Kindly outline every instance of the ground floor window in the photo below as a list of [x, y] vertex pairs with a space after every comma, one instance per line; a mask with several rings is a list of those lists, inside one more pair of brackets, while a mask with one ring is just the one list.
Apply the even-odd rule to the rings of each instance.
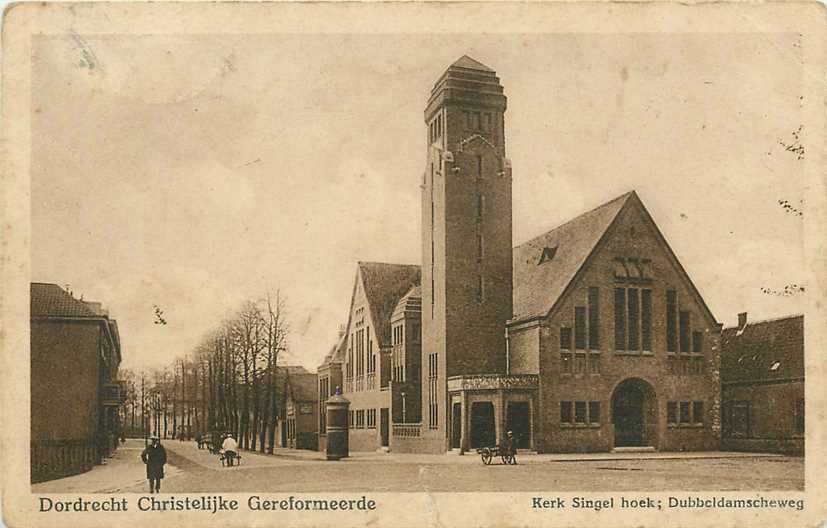
[[600, 401], [560, 401], [560, 421], [562, 426], [583, 425], [591, 424], [595, 425], [600, 423]]
[[365, 426], [365, 409], [361, 409], [356, 411], [355, 424], [355, 428], [360, 429], [364, 428]]
[[704, 405], [702, 401], [671, 401], [667, 403], [667, 423], [671, 425], [701, 425], [704, 423], [703, 416], [703, 411]]
[[726, 437], [746, 437], [750, 436], [750, 401], [740, 400], [742, 401], [732, 401], [724, 403], [723, 412], [723, 435]]
[[376, 409], [368, 409], [367, 412], [367, 428], [370, 429], [375, 429], [376, 427]]

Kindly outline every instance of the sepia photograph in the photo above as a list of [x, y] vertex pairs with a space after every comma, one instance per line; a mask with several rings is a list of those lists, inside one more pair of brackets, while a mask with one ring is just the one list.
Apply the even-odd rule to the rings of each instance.
[[[322, 510], [373, 511], [383, 526], [432, 521], [434, 493], [455, 501], [447, 525], [549, 525], [549, 510], [609, 515], [612, 510], [714, 515], [821, 515], [820, 482], [808, 479], [804, 467], [821, 458], [806, 433], [824, 425], [816, 403], [823, 373], [824, 147], [823, 99], [824, 38], [797, 28], [784, 8], [777, 26], [737, 25], [739, 5], [719, 14], [722, 26], [687, 29], [708, 5], [677, 12], [674, 32], [596, 24], [611, 6], [595, 4], [587, 26], [565, 26], [585, 5], [538, 4], [533, 25], [524, 4], [298, 5], [167, 5], [46, 4], [6, 9], [3, 52], [21, 26], [30, 36], [4, 65], [4, 99], [17, 110], [5, 136], [27, 143], [6, 165], [21, 184], [26, 230], [7, 240], [21, 254], [5, 259], [6, 319], [15, 305], [30, 311], [13, 357], [27, 363], [9, 391], [21, 422], [6, 418], [29, 473], [15, 477], [32, 526], [55, 520], [102, 523], [92, 512], [133, 511], [182, 515], [181, 523], [219, 522], [223, 510], [319, 515], [295, 523], [351, 525]], [[514, 517], [462, 518], [460, 503], [474, 504], [474, 496], [522, 497]], [[823, 27], [824, 6], [796, 5]], [[246, 517], [261, 525], [293, 523], [292, 517]], [[385, 31], [369, 23], [389, 13], [400, 15]], [[391, 500], [409, 516], [395, 519], [381, 506]], [[24, 92], [5, 71], [25, 72]], [[301, 28], [285, 21], [315, 16]], [[137, 27], [124, 25], [132, 8]]]

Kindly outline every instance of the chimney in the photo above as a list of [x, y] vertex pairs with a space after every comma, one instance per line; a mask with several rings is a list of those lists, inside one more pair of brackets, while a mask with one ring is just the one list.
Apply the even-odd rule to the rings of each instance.
[[748, 318], [748, 314], [747, 312], [743, 312], [738, 314], [738, 329], [742, 329], [746, 326]]

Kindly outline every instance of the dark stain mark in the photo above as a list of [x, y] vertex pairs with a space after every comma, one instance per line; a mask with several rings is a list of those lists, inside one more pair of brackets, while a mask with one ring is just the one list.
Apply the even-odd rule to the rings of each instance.
[[800, 160], [804, 159], [805, 152], [804, 147], [801, 142], [801, 132], [803, 128], [802, 124], [796, 130], [791, 133], [792, 137], [792, 142], [786, 142], [780, 139], [778, 141], [779, 144], [784, 147], [786, 151], [794, 153], [796, 155], [796, 159]]
[[[795, 207], [787, 200], [778, 200], [777, 203], [783, 208], [786, 213], [795, 215], [796, 216], [803, 217], [803, 211], [800, 209]], [[803, 201], [800, 200], [799, 203], [803, 205]]]
[[769, 295], [788, 297], [801, 293], [805, 293], [805, 287], [797, 284], [788, 284], [781, 290], [777, 290], [765, 287], [761, 287], [762, 293]]

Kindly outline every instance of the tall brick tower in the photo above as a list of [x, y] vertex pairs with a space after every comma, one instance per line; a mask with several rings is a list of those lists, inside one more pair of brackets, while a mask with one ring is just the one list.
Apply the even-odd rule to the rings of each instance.
[[427, 161], [422, 186], [422, 434], [428, 441], [428, 450], [444, 452], [447, 446], [448, 406], [446, 402], [446, 380], [452, 376], [503, 373], [505, 369], [505, 323], [512, 315], [512, 192], [510, 163], [505, 156], [504, 125], [506, 98], [498, 78], [492, 69], [464, 55], [449, 67], [434, 84], [424, 115], [427, 126]]

